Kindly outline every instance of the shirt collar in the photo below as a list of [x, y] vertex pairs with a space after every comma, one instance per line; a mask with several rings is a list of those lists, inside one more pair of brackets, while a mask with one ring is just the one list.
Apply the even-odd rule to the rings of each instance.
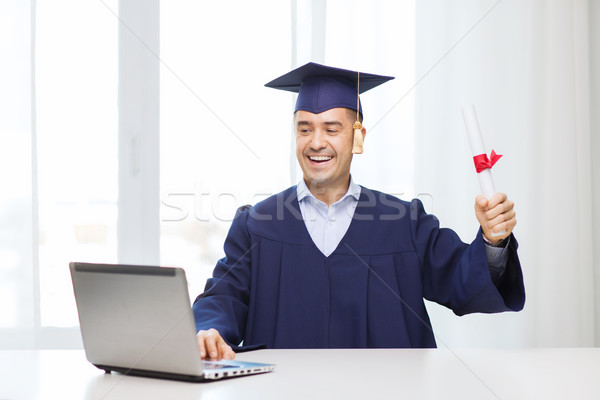
[[[297, 185], [297, 198], [300, 203], [303, 200], [307, 197], [311, 197], [316, 200], [315, 196], [311, 193], [306, 184], [303, 178], [302, 178]], [[353, 198], [358, 201], [360, 197], [361, 191], [361, 187], [353, 182], [352, 176], [350, 176], [350, 183], [347, 191], [345, 195], [336, 202], [337, 203], [343, 200], [349, 196], [355, 197]]]

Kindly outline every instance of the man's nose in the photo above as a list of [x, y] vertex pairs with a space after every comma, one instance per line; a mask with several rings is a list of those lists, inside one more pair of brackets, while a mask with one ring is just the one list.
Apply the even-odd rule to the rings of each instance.
[[325, 148], [326, 146], [325, 134], [322, 130], [318, 129], [314, 132], [310, 144], [311, 149], [315, 150], [319, 150]]

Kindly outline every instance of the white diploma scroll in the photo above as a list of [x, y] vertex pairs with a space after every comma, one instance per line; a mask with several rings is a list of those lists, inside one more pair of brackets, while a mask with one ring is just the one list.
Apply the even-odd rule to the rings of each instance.
[[[461, 109], [473, 157], [483, 154], [487, 154], [485, 149], [474, 105], [464, 106]], [[492, 170], [488, 168], [478, 173], [477, 173], [482, 194], [488, 199], [489, 199], [496, 193], [491, 171]], [[492, 233], [493, 236], [499, 236], [504, 235], [507, 231], [503, 231], [498, 233]]]

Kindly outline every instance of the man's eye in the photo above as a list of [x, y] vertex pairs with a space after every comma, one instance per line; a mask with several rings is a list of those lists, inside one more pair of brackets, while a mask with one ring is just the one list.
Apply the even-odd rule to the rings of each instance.
[[336, 129], [327, 129], [327, 132], [330, 134], [334, 134], [338, 132]]

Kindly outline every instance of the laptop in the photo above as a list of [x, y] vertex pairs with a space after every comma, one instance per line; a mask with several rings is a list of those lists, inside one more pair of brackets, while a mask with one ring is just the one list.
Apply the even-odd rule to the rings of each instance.
[[190, 381], [205, 381], [273, 371], [274, 365], [231, 360], [207, 361], [201, 359], [196, 337], [196, 328], [190, 301], [185, 271], [181, 268], [84, 263], [72, 262], [70, 269], [79, 318], [82, 337], [86, 356], [89, 362], [108, 373], [113, 371], [125, 374]]

